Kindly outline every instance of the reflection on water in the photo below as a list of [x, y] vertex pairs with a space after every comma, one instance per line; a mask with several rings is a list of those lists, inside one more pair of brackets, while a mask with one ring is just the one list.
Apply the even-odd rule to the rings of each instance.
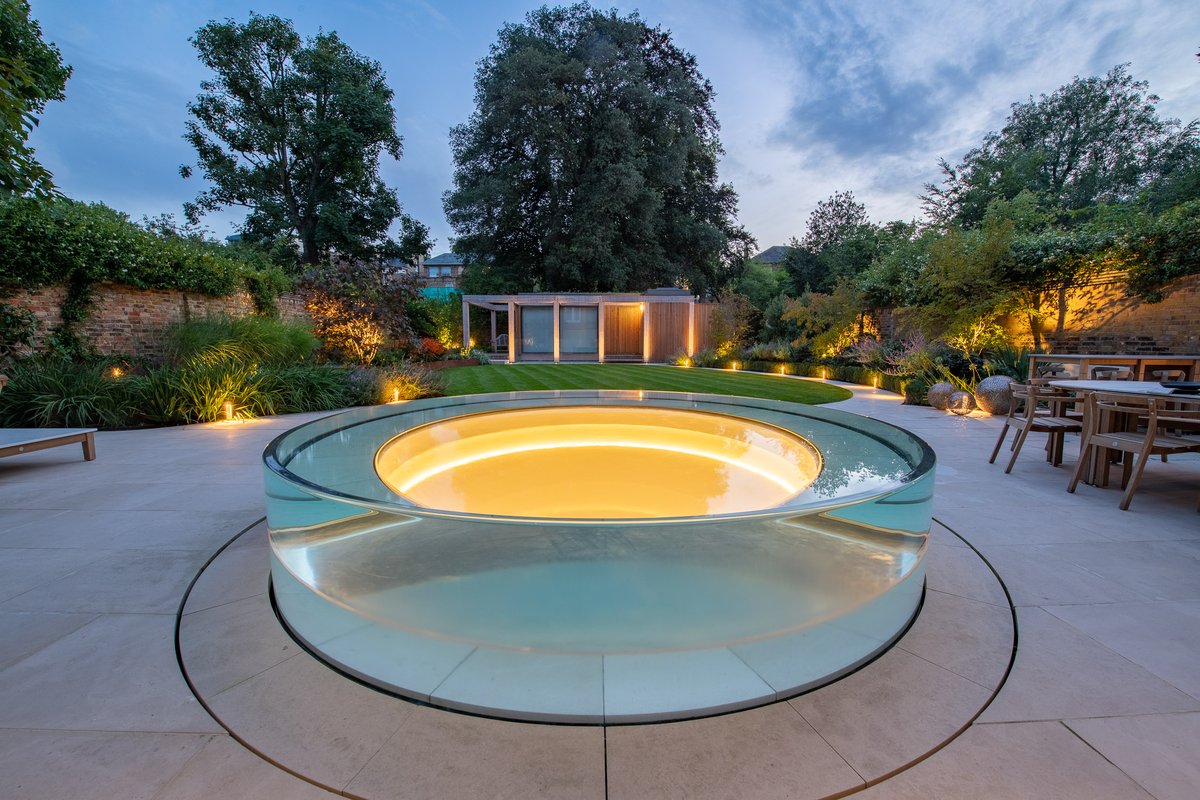
[[581, 406], [572, 408], [524, 409], [473, 415], [427, 425], [393, 439], [379, 451], [375, 466], [383, 482], [422, 507], [474, 513], [568, 519], [623, 519], [727, 514], [774, 507], [805, 491], [820, 470], [820, 459], [812, 445], [799, 436], [773, 426], [701, 412], [659, 408]]

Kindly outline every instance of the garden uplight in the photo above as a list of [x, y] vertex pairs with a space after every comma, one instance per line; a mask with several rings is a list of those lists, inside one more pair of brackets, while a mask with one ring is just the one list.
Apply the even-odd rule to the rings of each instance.
[[225, 421], [232, 421], [234, 418], [234, 406], [232, 402], [225, 402], [224, 407]]

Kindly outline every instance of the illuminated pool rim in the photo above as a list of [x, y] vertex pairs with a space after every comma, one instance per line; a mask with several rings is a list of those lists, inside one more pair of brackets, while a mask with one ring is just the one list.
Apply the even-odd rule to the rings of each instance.
[[[509, 719], [584, 724], [617, 724], [689, 718], [753, 707], [799, 694], [845, 675], [883, 651], [905, 630], [921, 604], [934, 468], [934, 452], [915, 435], [887, 423], [831, 409], [761, 399], [678, 393], [595, 390], [509, 393], [440, 398], [352, 410], [298, 427], [275, 439], [264, 453], [273, 594], [279, 616], [295, 637], [320, 659], [386, 691], [442, 707]], [[487, 515], [419, 507], [386, 486], [374, 470], [374, 454], [395, 436], [436, 422], [491, 411], [600, 405], [701, 411], [774, 425], [811, 442], [822, 456], [822, 471], [812, 486], [779, 506], [730, 514], [621, 520], [559, 519]], [[593, 599], [572, 618], [576, 593]]]

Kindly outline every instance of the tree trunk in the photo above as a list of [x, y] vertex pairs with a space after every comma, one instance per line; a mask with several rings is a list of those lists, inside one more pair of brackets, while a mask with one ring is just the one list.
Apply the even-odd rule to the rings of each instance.
[[1042, 350], [1042, 294], [1039, 290], [1036, 295], [1033, 295], [1033, 311], [1030, 312], [1030, 332], [1033, 336], [1033, 349], [1034, 353], [1040, 353]]
[[298, 230], [299, 236], [301, 243], [301, 263], [308, 265], [316, 265], [319, 261], [319, 255], [315, 239], [315, 224], [302, 224]]

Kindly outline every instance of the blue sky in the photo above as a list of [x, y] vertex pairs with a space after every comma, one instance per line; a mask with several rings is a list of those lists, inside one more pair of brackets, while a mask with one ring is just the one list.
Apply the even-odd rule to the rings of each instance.
[[[1005, 0], [1001, 2], [781, 0], [660, 0], [613, 5], [671, 31], [678, 46], [693, 53], [715, 90], [725, 152], [720, 173], [740, 194], [740, 219], [764, 248], [800, 235], [814, 205], [837, 190], [852, 189], [875, 221], [916, 218], [922, 184], [938, 177], [937, 158], [956, 161], [988, 131], [1001, 127], [1012, 102], [1053, 90], [1078, 75], [1094, 75], [1124, 62], [1161, 97], [1160, 114], [1188, 121], [1200, 116], [1200, 17], [1194, 0]], [[33, 15], [75, 70], [64, 102], [50, 105], [31, 141], [67, 196], [106, 203], [135, 217], [175, 212], [200, 189], [199, 178], [180, 179], [177, 168], [195, 155], [182, 139], [188, 104], [207, 75], [186, 39], [211, 18], [246, 19], [250, 10], [290, 17], [303, 35], [334, 29], [354, 49], [381, 62], [395, 94], [397, 128], [406, 141], [402, 160], [385, 159], [381, 172], [409, 211], [431, 227], [439, 252], [448, 249], [452, 233], [441, 210], [441, 196], [452, 184], [448, 129], [466, 120], [473, 108], [473, 73], [504, 22], [518, 21], [540, 2], [442, 2], [438, 0], [350, 0], [315, 2], [180, 0], [32, 0]], [[217, 235], [227, 235], [245, 213], [234, 210], [208, 216], [206, 224]]]

